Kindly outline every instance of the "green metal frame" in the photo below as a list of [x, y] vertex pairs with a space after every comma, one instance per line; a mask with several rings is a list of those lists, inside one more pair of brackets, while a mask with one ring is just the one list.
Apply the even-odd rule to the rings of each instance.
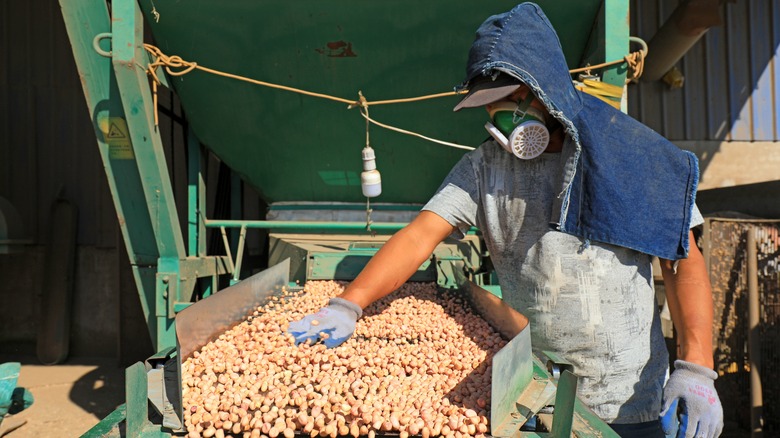
[[[577, 376], [570, 371], [566, 362], [558, 363], [560, 359], [554, 356], [550, 357], [546, 366], [537, 358], [524, 354], [522, 366], [528, 370], [516, 382], [512, 382], [516, 409], [506, 413], [508, 420], [502, 424], [504, 428], [503, 433], [511, 432], [512, 436], [522, 437], [557, 438], [571, 437], [574, 430], [578, 437], [599, 438], [618, 438], [617, 434], [576, 396], [577, 386]], [[149, 374], [149, 366], [138, 362], [126, 370], [126, 384], [127, 402], [119, 407], [82, 436], [82, 438], [114, 437], [127, 436], [148, 438], [173, 436], [170, 430], [148, 420]], [[538, 432], [530, 430], [517, 430], [528, 420], [536, 416], [535, 420], [545, 425], [550, 432]], [[534, 415], [550, 404], [555, 407], [553, 413]], [[119, 433], [123, 422], [125, 426], [125, 434]], [[165, 352], [154, 356], [161, 359], [165, 357]], [[556, 366], [563, 369], [560, 373], [555, 370]], [[529, 350], [531, 341], [526, 341]]]
[[[273, 232], [268, 235], [269, 245], [269, 266], [290, 259], [290, 281], [299, 284], [312, 280], [330, 280], [351, 281], [355, 279], [374, 255], [391, 236], [354, 236], [342, 234], [279, 233]], [[460, 273], [481, 286], [485, 281], [481, 268], [487, 255], [484, 250], [480, 236], [471, 233], [463, 239], [457, 240], [446, 239], [435, 248], [430, 258], [421, 264], [409, 280], [419, 282], [435, 282], [440, 287], [447, 289], [457, 288], [459, 284], [456, 272]]]
[[[630, 34], [629, 5], [626, 0], [603, 0], [583, 58], [582, 65], [595, 65], [606, 62], [622, 59], [629, 53], [629, 38]], [[627, 103], [625, 97], [625, 81], [627, 74], [627, 64], [623, 63], [604, 68], [604, 70], [593, 72], [600, 76], [601, 81], [613, 85], [624, 87], [624, 94], [620, 104], [623, 112], [627, 112]]]
[[[480, 23], [490, 15], [510, 10], [518, 1], [458, 2], [401, 0], [385, 2], [299, 0], [295, 2], [240, 0], [217, 2], [210, 0], [168, 1], [138, 0], [155, 43], [167, 55], [176, 55], [201, 66], [278, 85], [349, 99], [358, 97], [359, 90], [369, 101], [426, 95], [446, 91], [462, 81], [468, 48]], [[183, 76], [171, 78], [171, 84], [185, 106], [192, 128], [211, 151], [269, 203], [293, 201], [338, 202], [365, 202], [361, 194], [359, 150], [364, 146], [365, 120], [343, 103], [261, 86], [213, 75], [197, 69]], [[556, 29], [570, 69], [622, 59], [628, 52], [628, 0], [536, 0]], [[378, 169], [382, 174], [383, 190], [378, 202], [424, 204], [464, 152], [372, 125], [370, 139], [376, 152]], [[371, 106], [371, 115], [375, 120], [437, 138], [474, 146], [486, 139], [484, 111], [451, 112], [457, 96], [401, 104]], [[604, 81], [622, 87], [626, 67], [608, 67]], [[355, 56], [340, 56], [324, 48], [327, 42], [350, 44]]]
[[[153, 119], [153, 100], [146, 72], [148, 57], [143, 48], [143, 19], [135, 0], [116, 0], [112, 2], [112, 18], [105, 2], [86, 0], [61, 0], [60, 5], [96, 134], [98, 145], [141, 301], [143, 310], [155, 350], [176, 345], [173, 323], [177, 303], [190, 302], [198, 279], [211, 277], [214, 284], [216, 276], [229, 273], [226, 256], [205, 256], [204, 229], [195, 212], [202, 211], [205, 190], [198, 168], [198, 159], [190, 168], [190, 207], [189, 244], [186, 248], [176, 212], [170, 176], [167, 169], [162, 141]], [[199, 157], [199, 146], [191, 140], [189, 155]], [[111, 50], [104, 46], [110, 38]]]
[[[189, 238], [186, 246], [177, 215], [171, 181], [159, 132], [154, 123], [154, 105], [146, 70], [149, 59], [143, 47], [143, 17], [136, 0], [114, 0], [110, 17], [106, 3], [87, 0], [59, 0], [95, 131], [100, 152], [150, 334], [156, 350], [175, 345], [173, 323], [176, 311], [191, 301], [197, 283], [202, 284], [204, 296], [216, 291], [217, 276], [233, 273], [231, 282], [238, 282], [246, 228], [357, 233], [366, 232], [364, 223], [316, 223], [272, 221], [205, 221], [205, 185], [201, 171], [203, 150], [193, 132], [189, 134], [188, 193], [189, 200], [187, 234]], [[624, 0], [605, 0], [594, 24], [586, 57], [596, 62], [620, 58], [628, 52], [628, 2]], [[235, 263], [230, 256], [206, 256], [205, 235], [206, 225], [232, 229], [232, 246], [226, 242], [228, 254], [237, 253]], [[623, 66], [606, 69], [603, 80], [615, 84], [624, 81], [625, 73]], [[373, 223], [370, 232], [391, 233], [405, 225]], [[240, 190], [232, 190], [232, 197], [239, 201]], [[165, 75], [159, 71], [158, 76], [167, 83]], [[234, 211], [240, 202], [233, 202]], [[232, 181], [239, 183], [235, 173]]]
[[164, 430], [160, 425], [152, 423], [148, 418], [148, 393], [147, 368], [139, 362], [127, 368], [125, 378], [126, 403], [119, 406], [111, 413], [97, 424], [83, 434], [81, 438], [110, 438], [131, 437], [144, 438], [169, 437], [174, 436], [169, 432]]
[[[233, 274], [231, 282], [239, 281], [244, 239], [248, 227], [288, 232], [366, 233], [366, 223], [315, 223], [295, 221], [206, 221], [205, 216], [205, 184], [202, 171], [204, 150], [194, 133], [189, 132], [187, 243], [180, 225], [161, 137], [153, 118], [155, 108], [146, 71], [149, 59], [143, 47], [143, 17], [136, 0], [112, 0], [110, 16], [106, 2], [89, 0], [59, 0], [96, 136], [99, 151], [117, 213], [120, 228], [127, 250], [143, 311], [155, 352], [176, 346], [174, 315], [192, 301], [196, 286], [200, 283], [204, 296], [216, 291], [218, 275]], [[171, 436], [162, 427], [149, 422], [148, 368], [139, 363], [127, 368], [126, 381], [127, 401], [84, 436], [110, 436], [119, 432], [118, 424], [124, 422], [127, 436]], [[595, 63], [622, 58], [628, 51], [628, 2], [624, 0], [605, 0], [593, 29], [588, 58]], [[207, 256], [205, 239], [207, 226], [221, 228], [228, 256]], [[611, 84], [622, 84], [626, 73], [622, 65], [606, 69], [602, 79]], [[371, 223], [371, 232], [392, 233], [406, 225], [394, 223]], [[233, 189], [231, 206], [236, 211], [241, 191]], [[465, 261], [454, 256], [444, 262], [455, 265]], [[233, 246], [228, 243], [226, 228], [232, 228]], [[233, 188], [239, 185], [237, 174], [232, 174]], [[567, 376], [563, 386], [571, 387], [572, 383]], [[164, 73], [158, 72], [160, 78], [167, 83]], [[241, 212], [233, 211], [234, 218]]]

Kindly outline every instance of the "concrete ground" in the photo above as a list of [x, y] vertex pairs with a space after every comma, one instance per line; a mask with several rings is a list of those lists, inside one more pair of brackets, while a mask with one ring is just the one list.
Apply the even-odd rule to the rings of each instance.
[[[0, 426], [0, 436], [11, 438], [44, 437], [79, 437], [124, 402], [124, 367], [119, 367], [115, 358], [70, 358], [62, 364], [50, 366], [40, 364], [35, 355], [25, 354], [10, 354], [6, 352], [0, 354], [0, 363], [11, 362], [20, 362], [22, 366], [17, 386], [27, 388], [33, 394], [34, 402], [31, 407], [13, 416], [6, 418]], [[25, 421], [24, 425], [4, 435], [8, 427]]]

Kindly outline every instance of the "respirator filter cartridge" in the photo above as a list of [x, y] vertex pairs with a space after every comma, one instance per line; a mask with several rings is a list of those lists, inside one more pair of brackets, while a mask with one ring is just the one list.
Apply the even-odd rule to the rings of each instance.
[[485, 127], [493, 138], [506, 150], [521, 159], [532, 159], [537, 157], [545, 151], [549, 143], [550, 135], [545, 123], [545, 118], [542, 112], [530, 106], [530, 102], [534, 99], [529, 92], [529, 97], [518, 105], [510, 102], [502, 102], [492, 107], [490, 113], [493, 123], [487, 122]]

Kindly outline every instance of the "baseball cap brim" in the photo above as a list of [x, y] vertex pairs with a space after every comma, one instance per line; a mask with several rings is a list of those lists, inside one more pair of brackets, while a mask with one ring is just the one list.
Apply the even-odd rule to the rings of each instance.
[[463, 108], [470, 108], [483, 106], [501, 99], [511, 94], [521, 85], [520, 81], [510, 76], [504, 74], [500, 74], [494, 79], [491, 77], [482, 77], [473, 81], [468, 87], [468, 92], [464, 98], [454, 107], [453, 111], [458, 111]]

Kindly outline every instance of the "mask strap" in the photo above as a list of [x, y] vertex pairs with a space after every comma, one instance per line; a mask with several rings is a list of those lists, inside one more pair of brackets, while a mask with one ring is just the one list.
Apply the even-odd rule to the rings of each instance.
[[497, 112], [502, 111], [514, 112], [517, 107], [517, 103], [509, 101], [502, 101], [491, 104], [491, 109], [487, 112], [492, 120]]
[[513, 113], [513, 123], [519, 123], [526, 115], [531, 104], [535, 99], [535, 97], [533, 93], [529, 91], [526, 96], [523, 100], [517, 103], [517, 106]]

